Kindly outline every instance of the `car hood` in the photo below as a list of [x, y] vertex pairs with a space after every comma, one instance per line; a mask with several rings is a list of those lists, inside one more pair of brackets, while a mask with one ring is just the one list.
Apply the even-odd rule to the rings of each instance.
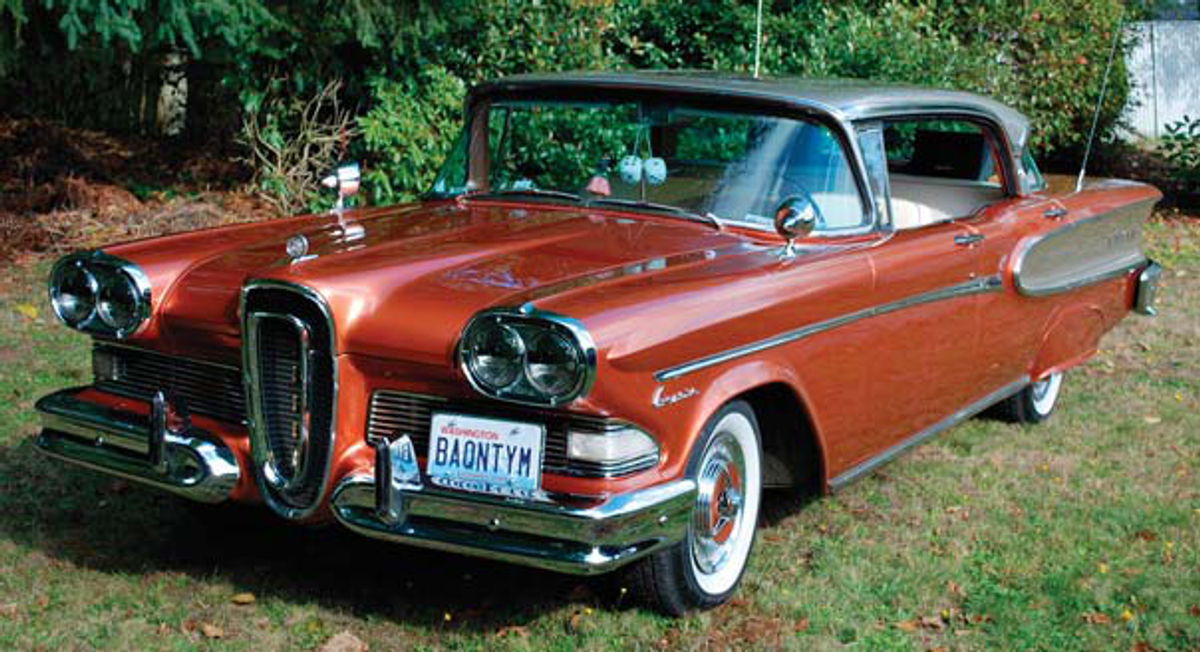
[[[159, 331], [175, 329], [205, 330], [236, 338], [239, 328], [237, 309], [241, 288], [251, 279], [273, 279], [310, 287], [326, 299], [333, 315], [339, 351], [437, 364], [445, 362], [464, 323], [479, 310], [496, 306], [518, 306], [528, 302], [551, 311], [557, 298], [709, 261], [731, 252], [760, 248], [743, 236], [717, 230], [703, 223], [574, 208], [469, 202], [440, 202], [413, 206], [347, 213], [344, 220], [328, 215], [274, 224], [223, 242], [218, 233], [205, 240], [189, 240], [193, 259], [175, 275], [157, 308]], [[135, 261], [169, 258], [173, 243], [149, 241], [109, 251]], [[287, 240], [301, 234], [308, 242], [308, 252], [295, 261], [286, 252]]]

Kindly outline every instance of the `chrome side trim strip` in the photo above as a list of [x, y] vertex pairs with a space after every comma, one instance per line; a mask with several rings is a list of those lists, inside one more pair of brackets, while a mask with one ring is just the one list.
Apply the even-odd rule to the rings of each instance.
[[829, 481], [830, 488], [836, 490], [895, 458], [909, 449], [975, 415], [1000, 401], [1017, 393], [1027, 386], [1031, 380], [1027, 375], [1000, 388], [959, 410], [955, 413], [891, 447], [879, 454], [860, 463]]
[[768, 338], [655, 372], [654, 377], [658, 382], [663, 382], [734, 359], [797, 341], [806, 337], [865, 319], [923, 304], [981, 293], [1000, 291], [1004, 285], [1000, 275], [992, 275], [904, 298], [900, 300], [870, 307], [812, 324]]

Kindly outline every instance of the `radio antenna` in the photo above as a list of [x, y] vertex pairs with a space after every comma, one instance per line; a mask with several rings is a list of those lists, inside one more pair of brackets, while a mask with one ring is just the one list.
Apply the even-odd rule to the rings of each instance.
[[1076, 185], [1075, 192], [1081, 191], [1083, 187], [1087, 165], [1095, 136], [1102, 106], [1106, 93], [1111, 69], [1119, 41], [1124, 17], [1123, 12], [1114, 31], [1113, 38], [1104, 74], [1101, 90], [1097, 100], [1081, 166]]
[[755, 57], [753, 74], [754, 78], [759, 78], [760, 74], [762, 31], [763, 0], [758, 0], [757, 6], [756, 23], [756, 34]]

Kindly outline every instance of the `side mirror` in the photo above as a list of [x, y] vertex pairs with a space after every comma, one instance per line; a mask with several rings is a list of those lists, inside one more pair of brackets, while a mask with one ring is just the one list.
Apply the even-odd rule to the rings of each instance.
[[359, 191], [361, 175], [359, 163], [350, 163], [337, 168], [335, 172], [324, 178], [321, 182], [324, 186], [338, 191], [338, 199], [334, 209], [338, 212], [344, 211], [345, 198], [355, 194]]
[[777, 232], [788, 241], [783, 255], [789, 258], [795, 256], [795, 249], [794, 242], [797, 238], [806, 237], [814, 231], [820, 218], [820, 211], [808, 196], [794, 195], [785, 199], [776, 210], [774, 216], [774, 226]]

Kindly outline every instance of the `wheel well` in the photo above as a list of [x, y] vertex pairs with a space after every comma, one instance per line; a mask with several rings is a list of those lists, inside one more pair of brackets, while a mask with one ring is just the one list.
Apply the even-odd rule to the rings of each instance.
[[748, 402], [753, 409], [760, 428], [764, 457], [764, 488], [795, 487], [807, 493], [821, 493], [822, 459], [815, 433], [808, 414], [800, 399], [790, 387], [782, 383], [771, 383], [743, 393], [739, 398]]

